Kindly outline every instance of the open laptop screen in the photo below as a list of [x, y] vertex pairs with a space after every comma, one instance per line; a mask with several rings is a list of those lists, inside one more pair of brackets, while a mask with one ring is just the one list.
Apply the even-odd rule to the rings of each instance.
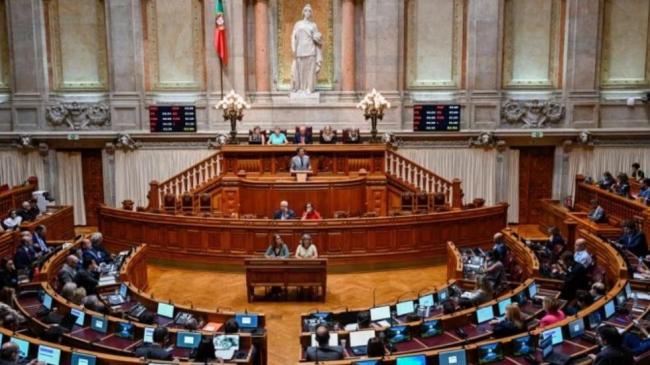
[[71, 364], [74, 365], [96, 365], [96, 357], [92, 355], [90, 355], [78, 353], [73, 352], [72, 355]]
[[75, 324], [75, 325], [83, 327], [85, 322], [85, 312], [84, 312], [81, 310], [75, 308], [71, 308], [70, 312], [72, 315], [76, 317]]
[[153, 327], [146, 327], [144, 328], [143, 341], [145, 343], [153, 343], [153, 335], [155, 328]]
[[504, 316], [506, 311], [506, 307], [512, 303], [512, 302], [511, 298], [507, 298], [497, 303], [498, 304], [499, 316]]
[[537, 285], [534, 281], [528, 288], [529, 298], [533, 298], [537, 295], [538, 291]]
[[173, 318], [174, 314], [174, 306], [170, 304], [162, 303], [158, 303], [157, 310], [157, 314], [162, 317], [171, 318]]
[[604, 307], [605, 319], [609, 319], [610, 317], [614, 315], [615, 311], [615, 307], [614, 300], [611, 300], [607, 302]]
[[442, 334], [442, 329], [441, 322], [438, 320], [431, 320], [427, 321], [423, 321], [420, 332], [422, 338], [426, 338], [436, 336]]
[[53, 309], [52, 308], [52, 298], [49, 294], [45, 293], [44, 293], [43, 297], [43, 301], [42, 303], [45, 308], [49, 310]]
[[464, 349], [460, 350], [441, 352], [439, 354], [439, 365], [467, 365], [466, 353]]
[[43, 345], [40, 345], [38, 348], [37, 360], [41, 361], [48, 365], [60, 365], [61, 351], [62, 350]]
[[19, 353], [18, 354], [19, 358], [25, 358], [28, 356], [29, 352], [29, 342], [25, 340], [13, 337], [11, 337], [9, 341], [17, 345], [19, 349]]
[[181, 348], [189, 348], [191, 349], [196, 348], [199, 346], [201, 339], [201, 333], [185, 332], [178, 332], [177, 335], [176, 347]]
[[502, 348], [501, 343], [498, 342], [489, 344], [479, 346], [478, 350], [479, 358], [479, 364], [487, 364], [503, 360], [504, 357]]
[[578, 318], [569, 324], [569, 330], [570, 338], [574, 338], [580, 336], [584, 333], [585, 329], [584, 328], [584, 319], [582, 318]]
[[418, 303], [419, 306], [422, 307], [433, 307], [435, 304], [434, 298], [433, 294], [428, 294], [419, 298]]
[[258, 315], [248, 314], [239, 313], [235, 315], [235, 318], [240, 328], [250, 329], [251, 328], [257, 328], [258, 326]]
[[371, 308], [370, 311], [371, 321], [376, 321], [385, 320], [390, 318], [390, 306], [382, 306], [384, 307], [379, 307]]
[[426, 365], [426, 359], [425, 355], [409, 355], [411, 356], [406, 356], [398, 357], [396, 361], [396, 365]]
[[562, 327], [558, 327], [551, 329], [547, 330], [542, 333], [542, 337], [545, 339], [549, 337], [551, 337], [552, 341], [552, 345], [557, 345], [563, 342], [563, 340]]
[[531, 342], [531, 336], [527, 335], [521, 337], [515, 338], [512, 340], [513, 356], [521, 356], [533, 353], [535, 349]]
[[102, 317], [94, 317], [94, 315], [91, 319], [91, 328], [96, 331], [98, 332], [105, 333], [107, 332], [108, 324], [108, 320]]
[[396, 304], [396, 312], [397, 316], [402, 316], [408, 314], [414, 313], [415, 311], [414, 301], [405, 301]]
[[122, 283], [120, 286], [119, 291], [118, 293], [121, 297], [126, 299], [128, 292], [128, 287], [126, 284]]
[[361, 331], [355, 331], [349, 333], [349, 341], [350, 347], [367, 346], [368, 340], [375, 337], [375, 330], [363, 330]]
[[477, 319], [477, 323], [480, 324], [484, 323], [493, 319], [494, 317], [494, 313], [492, 305], [488, 306], [477, 309], [476, 313]]

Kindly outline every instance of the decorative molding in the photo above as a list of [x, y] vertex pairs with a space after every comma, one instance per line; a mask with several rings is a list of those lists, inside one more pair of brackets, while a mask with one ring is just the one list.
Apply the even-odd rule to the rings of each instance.
[[82, 104], [75, 102], [68, 103], [66, 102], [62, 102], [46, 107], [46, 119], [52, 126], [56, 127], [66, 125], [72, 130], [80, 130], [89, 129], [89, 127], [107, 127], [111, 125], [111, 116], [109, 106], [103, 103], [93, 104]]
[[141, 147], [143, 143], [137, 142], [127, 133], [120, 133], [118, 136], [114, 145], [114, 147], [123, 151], [132, 151]]
[[31, 135], [23, 134], [24, 135], [20, 135], [16, 142], [12, 143], [14, 144], [12, 145], [23, 152], [28, 152], [37, 148], [34, 141]]
[[219, 134], [218, 133], [214, 140], [208, 140], [207, 143], [208, 148], [213, 149], [219, 149], [230, 141], [230, 137], [226, 136], [228, 135], [223, 134]]
[[493, 131], [483, 131], [475, 138], [469, 138], [469, 147], [478, 147], [483, 148], [487, 150], [494, 148], [501, 152], [505, 151], [506, 147], [506, 142], [497, 138]]
[[558, 122], [565, 116], [565, 107], [557, 101], [550, 100], [546, 101], [533, 100], [531, 101], [522, 101], [508, 100], [502, 107], [502, 116], [505, 121], [511, 124], [518, 124], [523, 123], [525, 128], [539, 128], [548, 127], [548, 124]]

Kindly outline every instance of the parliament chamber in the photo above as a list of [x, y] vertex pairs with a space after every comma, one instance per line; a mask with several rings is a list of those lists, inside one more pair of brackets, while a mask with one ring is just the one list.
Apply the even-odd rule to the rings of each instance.
[[58, 365], [197, 364], [304, 365], [403, 365], [650, 364], [650, 149], [650, 0], [0, 0], [0, 364]]

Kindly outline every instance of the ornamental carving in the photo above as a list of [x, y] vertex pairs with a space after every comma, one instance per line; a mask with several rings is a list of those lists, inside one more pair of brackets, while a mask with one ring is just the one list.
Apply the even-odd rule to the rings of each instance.
[[480, 147], [486, 149], [496, 148], [497, 150], [501, 151], [505, 150], [506, 144], [504, 140], [499, 140], [493, 132], [489, 131], [483, 131], [475, 138], [469, 138], [469, 147]]
[[115, 145], [115, 147], [120, 149], [124, 151], [132, 151], [142, 146], [142, 142], [136, 142], [129, 134], [125, 133], [122, 133], [118, 135]]
[[83, 130], [92, 127], [103, 127], [111, 125], [111, 118], [109, 106], [103, 103], [93, 104], [82, 104], [75, 102], [68, 103], [63, 102], [46, 107], [46, 119], [51, 125], [56, 127], [61, 126], [66, 126], [72, 130]]
[[24, 134], [19, 136], [18, 140], [13, 143], [13, 147], [14, 146], [18, 149], [25, 152], [36, 149], [36, 146], [33, 139], [31, 135], [26, 135]]
[[550, 100], [546, 101], [533, 100], [531, 101], [519, 101], [509, 100], [503, 105], [502, 112], [502, 116], [505, 121], [511, 124], [518, 124], [523, 123], [525, 128], [539, 128], [546, 127], [550, 124], [559, 122], [564, 117], [565, 107], [558, 102]]

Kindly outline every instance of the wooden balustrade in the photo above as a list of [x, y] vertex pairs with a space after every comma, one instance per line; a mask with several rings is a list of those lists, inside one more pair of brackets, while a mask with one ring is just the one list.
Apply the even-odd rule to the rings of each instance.
[[32, 176], [25, 185], [16, 186], [11, 189], [0, 194], [0, 216], [4, 217], [11, 209], [18, 209], [24, 201], [28, 201], [32, 198], [32, 194], [38, 187], [36, 178]]
[[462, 279], [464, 275], [463, 268], [462, 256], [457, 248], [453, 242], [448, 241], [446, 246], [447, 252], [447, 280], [458, 279]]

